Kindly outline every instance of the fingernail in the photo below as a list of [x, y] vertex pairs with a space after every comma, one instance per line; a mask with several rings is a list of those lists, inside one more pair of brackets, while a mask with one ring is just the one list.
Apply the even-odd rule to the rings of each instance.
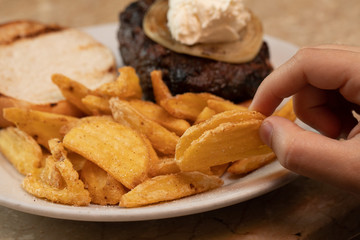
[[272, 141], [273, 129], [274, 129], [272, 123], [269, 121], [265, 120], [262, 124], [259, 131], [260, 131], [260, 137], [263, 142], [267, 145], [271, 147], [272, 143], [270, 142]]

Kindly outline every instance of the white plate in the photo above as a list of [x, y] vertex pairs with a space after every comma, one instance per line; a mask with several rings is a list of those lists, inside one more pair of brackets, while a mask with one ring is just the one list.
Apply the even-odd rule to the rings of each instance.
[[[286, 170], [276, 161], [244, 177], [238, 178], [233, 178], [227, 175], [223, 177], [225, 182], [224, 186], [215, 190], [189, 197], [178, 200], [145, 207], [128, 209], [121, 208], [117, 206], [106, 207], [93, 205], [86, 207], [78, 207], [56, 204], [36, 198], [26, 193], [21, 187], [22, 177], [1, 154], [0, 156], [0, 205], [17, 210], [33, 214], [56, 218], [89, 221], [131, 221], [157, 219], [187, 215], [216, 209], [245, 201], [271, 191], [282, 186], [294, 179], [296, 175]], [[117, 62], [120, 67], [122, 62], [119, 56], [116, 37], [118, 26], [117, 24], [108, 24], [83, 29], [110, 48], [117, 57]], [[297, 51], [297, 47], [281, 40], [272, 37], [264, 36], [270, 46], [271, 60], [275, 68], [288, 59]]]

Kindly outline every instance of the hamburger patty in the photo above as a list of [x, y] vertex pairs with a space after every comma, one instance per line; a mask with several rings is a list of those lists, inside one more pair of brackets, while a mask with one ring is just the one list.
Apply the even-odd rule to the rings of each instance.
[[124, 64], [134, 67], [139, 75], [145, 98], [149, 100], [153, 100], [153, 94], [150, 76], [150, 72], [155, 69], [163, 71], [163, 79], [173, 94], [179, 94], [190, 91], [193, 92], [209, 92], [234, 102], [238, 102], [252, 98], [257, 88], [262, 81], [273, 69], [269, 59], [269, 50], [265, 41], [257, 55], [251, 62], [239, 64], [234, 64], [223, 62], [177, 53], [170, 50], [158, 44], [147, 37], [142, 28], [143, 17], [154, 0], [140, 0], [129, 5], [120, 15], [120, 27], [118, 32], [119, 48]]

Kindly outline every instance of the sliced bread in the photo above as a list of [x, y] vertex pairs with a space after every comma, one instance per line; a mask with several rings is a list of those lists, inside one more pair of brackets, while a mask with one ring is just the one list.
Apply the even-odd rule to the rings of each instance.
[[[81, 114], [79, 110], [65, 100], [56, 86], [51, 82], [51, 75], [55, 73], [60, 73], [69, 77], [81, 83], [90, 89], [94, 89], [104, 83], [109, 82], [114, 80], [116, 76], [116, 65], [114, 56], [109, 49], [87, 34], [77, 29], [71, 28], [66, 28], [55, 25], [49, 25], [31, 21], [15, 21], [0, 25], [0, 109], [2, 114], [2, 108], [15, 106], [28, 108], [77, 116]], [[0, 122], [0, 127], [9, 126], [9, 123], [3, 119], [1, 113]]]

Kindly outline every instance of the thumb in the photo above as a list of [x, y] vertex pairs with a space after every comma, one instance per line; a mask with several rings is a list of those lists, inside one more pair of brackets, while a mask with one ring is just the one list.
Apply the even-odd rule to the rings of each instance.
[[358, 173], [360, 170], [360, 151], [358, 147], [360, 143], [360, 135], [349, 140], [341, 141], [329, 138], [314, 132], [304, 130], [294, 123], [284, 118], [272, 116], [265, 119], [260, 129], [260, 135], [263, 141], [272, 148], [277, 156], [279, 161], [284, 167], [297, 173], [311, 178], [327, 182], [360, 194], [360, 176]]

